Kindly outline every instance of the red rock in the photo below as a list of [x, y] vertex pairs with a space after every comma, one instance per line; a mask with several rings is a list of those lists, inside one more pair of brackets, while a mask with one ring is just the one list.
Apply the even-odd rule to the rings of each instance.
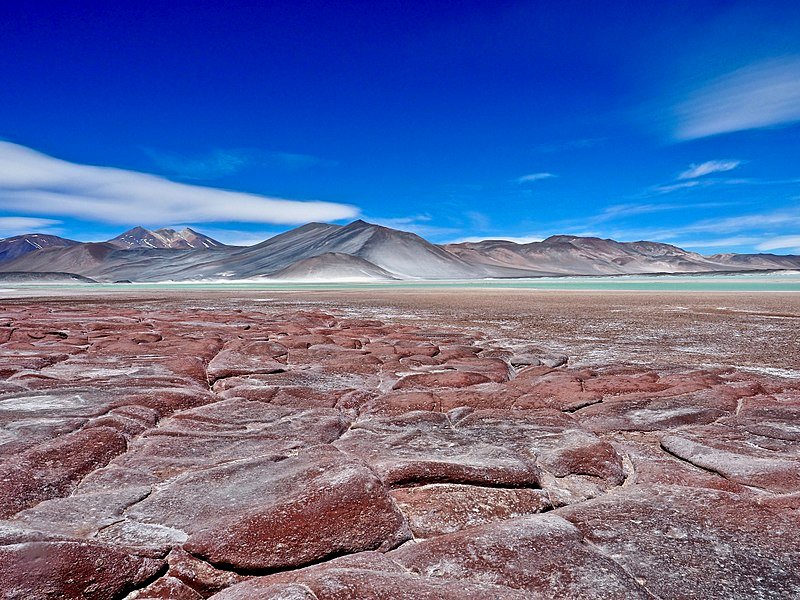
[[730, 481], [718, 474], [702, 469], [669, 454], [662, 449], [656, 436], [635, 432], [626, 434], [626, 439], [616, 439], [613, 446], [631, 462], [631, 475], [625, 483], [671, 485], [677, 485], [715, 489], [739, 493], [748, 493], [747, 489], [743, 486]]
[[399, 340], [394, 345], [395, 353], [399, 358], [421, 355], [431, 357], [436, 356], [439, 352], [439, 347], [428, 342], [419, 341], [416, 339], [411, 339], [409, 340]]
[[[443, 362], [455, 359], [471, 358], [481, 353], [482, 349], [478, 346], [458, 345], [454, 345], [452, 346], [440, 346], [440, 351], [436, 356]], [[487, 356], [482, 356], [485, 358], [490, 358]]]
[[595, 431], [655, 431], [690, 425], [697, 425], [710, 423], [735, 410], [737, 405], [737, 399], [731, 390], [726, 390], [717, 388], [673, 396], [640, 396], [628, 397], [624, 396], [605, 400], [601, 403], [586, 407], [575, 414], [584, 426]]
[[672, 455], [703, 469], [716, 473], [729, 480], [743, 485], [765, 489], [778, 493], [790, 493], [800, 489], [800, 449], [796, 445], [768, 438], [760, 438], [748, 432], [719, 425], [712, 425], [701, 428], [695, 428], [662, 437], [661, 446]]
[[190, 536], [183, 548], [215, 565], [228, 565], [240, 569], [273, 569], [299, 566], [331, 555], [378, 548], [389, 549], [409, 536], [404, 521], [375, 476], [360, 464], [330, 446], [317, 446], [288, 459], [254, 458], [179, 476], [165, 487], [127, 510], [128, 518], [145, 523], [155, 523], [186, 531]]
[[564, 411], [572, 411], [601, 401], [603, 396], [599, 391], [586, 390], [585, 382], [594, 375], [590, 372], [553, 371], [547, 367], [531, 367], [520, 372], [510, 386], [519, 391], [513, 405], [516, 409], [553, 408]]
[[399, 363], [404, 367], [408, 369], [423, 371], [429, 371], [438, 369], [441, 364], [441, 360], [437, 357], [431, 357], [423, 355], [412, 355], [414, 356], [404, 357], [399, 359]]
[[340, 350], [323, 358], [311, 358], [312, 362], [318, 362], [321, 368], [324, 372], [347, 377], [358, 376], [356, 375], [368, 376], [378, 373], [382, 364], [381, 360], [377, 357], [367, 354], [363, 354], [357, 350], [350, 351]]
[[118, 406], [125, 406], [132, 405], [150, 408], [156, 411], [160, 417], [168, 416], [177, 411], [185, 410], [209, 404], [217, 401], [218, 397], [206, 390], [200, 390], [192, 388], [177, 388], [171, 386], [157, 387], [149, 389], [130, 389], [124, 398], [113, 403]]
[[98, 531], [120, 521], [127, 507], [147, 497], [152, 489], [148, 486], [129, 485], [120, 488], [86, 492], [78, 489], [70, 496], [46, 500], [16, 514], [14, 519], [14, 523], [56, 536], [67, 536], [78, 539], [89, 539], [94, 537]]
[[163, 422], [159, 428], [147, 433], [134, 443], [125, 456], [116, 461], [116, 465], [150, 472], [164, 479], [189, 470], [257, 456], [284, 455], [299, 447], [334, 441], [347, 429], [349, 423], [340, 412], [332, 409], [293, 409], [269, 404], [232, 399], [183, 412], [169, 420]]
[[651, 598], [650, 594], [616, 563], [584, 543], [580, 531], [567, 521], [553, 514], [544, 514], [490, 524], [436, 537], [419, 543], [408, 544], [390, 553], [389, 557], [411, 571], [426, 577], [465, 582], [488, 582], [527, 592], [538, 598]]
[[376, 341], [374, 340], [364, 344], [363, 349], [373, 355], [381, 357], [392, 356], [396, 356], [396, 349], [394, 345], [384, 341]]
[[[286, 370], [287, 366], [268, 355], [250, 354], [252, 350], [246, 346], [239, 349], [223, 350], [209, 363], [207, 370], [209, 382], [213, 383], [222, 378], [241, 375], [279, 373]], [[263, 341], [257, 344], [265, 344]]]
[[454, 581], [420, 576], [405, 570], [383, 555], [371, 551], [351, 556], [339, 558], [317, 566], [255, 579], [232, 587], [212, 597], [215, 600], [346, 600], [359, 599], [384, 600], [484, 600], [488, 598], [499, 600], [520, 600], [530, 597], [520, 591], [489, 583]]
[[131, 596], [131, 600], [202, 600], [204, 597], [178, 579], [170, 576], [164, 576], [142, 590], [136, 592]]
[[509, 361], [512, 366], [518, 368], [532, 366], [540, 366], [542, 363], [538, 354], [524, 353], [520, 354], [515, 354], [509, 357]]
[[93, 470], [105, 465], [115, 456], [125, 451], [127, 444], [124, 436], [116, 430], [106, 427], [95, 427], [73, 433], [25, 452], [19, 456], [9, 459], [0, 466], [0, 516], [6, 517], [46, 499], [68, 494], [81, 478]]
[[508, 363], [498, 358], [472, 358], [462, 358], [452, 359], [443, 364], [444, 368], [450, 368], [465, 372], [479, 373], [486, 376], [492, 381], [498, 383], [509, 381], [512, 371]]
[[414, 411], [438, 411], [440, 407], [440, 402], [437, 396], [429, 392], [411, 392], [395, 391], [377, 397], [368, 401], [362, 408], [362, 414], [366, 416], [388, 416], [399, 415]]
[[226, 588], [251, 578], [228, 570], [222, 570], [216, 569], [208, 563], [193, 556], [181, 548], [174, 548], [167, 558], [169, 566], [169, 574], [200, 594], [202, 597], [206, 598]]
[[448, 484], [435, 484], [417, 487], [397, 489], [391, 492], [392, 497], [408, 521], [411, 529], [416, 538], [425, 538], [449, 533], [495, 521], [506, 520], [546, 511], [552, 508], [548, 493], [543, 490], [533, 489], [510, 489]]
[[478, 410], [483, 409], [510, 409], [514, 403], [515, 398], [509, 394], [504, 387], [496, 386], [487, 390], [485, 385], [479, 390], [473, 388], [459, 389], [445, 389], [436, 391], [442, 411], [449, 411], [461, 407], [467, 407]]
[[333, 340], [329, 337], [325, 335], [315, 334], [306, 334], [302, 335], [293, 335], [280, 338], [280, 343], [290, 350], [295, 349], [307, 349], [312, 346], [319, 345], [334, 344]]
[[154, 576], [163, 566], [163, 561], [135, 556], [95, 544], [72, 542], [33, 542], [0, 547], [0, 598], [48, 599], [95, 598], [101, 600], [111, 600], [122, 597]]
[[86, 427], [109, 427], [117, 430], [124, 434], [128, 438], [138, 435], [150, 428], [155, 426], [159, 419], [159, 413], [153, 409], [147, 407], [134, 405], [130, 405], [113, 409], [103, 416], [91, 420]]
[[458, 388], [471, 386], [491, 382], [490, 378], [484, 375], [477, 373], [458, 371], [457, 370], [432, 373], [423, 373], [407, 375], [395, 383], [393, 389], [454, 388]]
[[539, 464], [560, 479], [570, 475], [585, 475], [603, 479], [610, 485], [620, 485], [625, 477], [621, 458], [611, 445], [585, 429], [570, 416], [554, 410], [541, 409], [534, 411], [516, 411], [484, 410], [472, 412], [455, 424], [468, 435], [505, 444], [521, 453], [534, 452]]
[[554, 355], [548, 355], [542, 356], [538, 359], [542, 365], [546, 367], [555, 368], [560, 367], [566, 365], [568, 361], [568, 357], [565, 355], [556, 354]]
[[679, 486], [655, 486], [633, 485], [620, 492], [560, 509], [559, 513], [578, 527], [589, 542], [622, 566], [656, 597], [665, 599], [692, 598], [789, 598], [800, 595], [800, 572], [796, 568], [800, 555], [800, 531], [796, 514], [778, 514], [761, 508], [746, 497], [721, 491]]
[[379, 393], [369, 389], [357, 389], [345, 393], [337, 399], [335, 407], [340, 410], [349, 417], [354, 419], [362, 408], [375, 400]]
[[800, 397], [784, 400], [780, 400], [773, 396], [758, 395], [743, 399], [736, 415], [736, 423], [750, 433], [759, 436], [796, 442], [800, 441]]
[[419, 411], [406, 414], [398, 418], [381, 418], [356, 423], [333, 445], [364, 460], [389, 485], [396, 486], [427, 483], [470, 483], [495, 486], [538, 486], [539, 474], [534, 455], [520, 455], [502, 444], [502, 440], [494, 439], [490, 442], [466, 430], [452, 427], [446, 414]]

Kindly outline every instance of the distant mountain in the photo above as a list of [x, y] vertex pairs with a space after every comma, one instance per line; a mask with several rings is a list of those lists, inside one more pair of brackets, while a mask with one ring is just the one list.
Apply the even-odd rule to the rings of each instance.
[[800, 269], [800, 256], [790, 255], [780, 255], [762, 253], [758, 254], [718, 254], [707, 257], [713, 261], [723, 263], [738, 269], [747, 268], [765, 268], [781, 270], [790, 269]]
[[81, 243], [76, 241], [48, 234], [33, 233], [0, 239], [0, 261], [10, 260], [31, 252], [44, 248], [72, 246]]
[[359, 257], [341, 253], [326, 253], [317, 256], [300, 260], [281, 270], [268, 276], [269, 279], [291, 281], [352, 281], [375, 280], [396, 280], [397, 278], [387, 271]]
[[282, 269], [297, 261], [327, 253], [339, 253], [359, 257], [396, 276], [403, 278], [437, 279], [469, 277], [475, 277], [475, 268], [461, 260], [456, 256], [412, 233], [399, 231], [358, 220], [344, 226], [313, 223], [287, 232], [237, 253], [227, 264], [227, 268], [241, 277], [249, 277]]
[[49, 247], [28, 253], [13, 260], [0, 263], [0, 272], [56, 272], [77, 274], [92, 277], [86, 273], [95, 272], [96, 268], [104, 263], [109, 255], [118, 250], [109, 243], [78, 243], [65, 247]]
[[[645, 273], [678, 273], [703, 271], [734, 270], [731, 265], [667, 244], [643, 241], [623, 243], [608, 239], [562, 235], [556, 235], [539, 242], [523, 244], [499, 240], [444, 245], [445, 249], [469, 263], [478, 265], [511, 266], [521, 269], [530, 269], [557, 274], [603, 275]], [[759, 268], [755, 264], [750, 268]]]
[[527, 244], [498, 240], [442, 245], [435, 245], [414, 234], [372, 224], [359, 220], [344, 226], [312, 222], [249, 247], [226, 246], [189, 229], [178, 232], [168, 229], [150, 230], [136, 228], [106, 243], [78, 243], [67, 240], [68, 245], [41, 247], [0, 263], [0, 272], [44, 273], [51, 272], [72, 273], [100, 281], [169, 281], [246, 279], [267, 277], [286, 280], [420, 279], [429, 280], [528, 277], [552, 275], [608, 275], [627, 274], [729, 272], [786, 269], [800, 269], [800, 257], [765, 254], [723, 254], [705, 256], [667, 244], [652, 242], [619, 242], [608, 239], [562, 235]]
[[187, 227], [180, 231], [168, 228], [163, 228], [153, 231], [137, 226], [108, 241], [113, 246], [124, 249], [141, 248], [168, 249], [190, 249], [219, 248], [225, 245], [203, 234], [197, 232]]

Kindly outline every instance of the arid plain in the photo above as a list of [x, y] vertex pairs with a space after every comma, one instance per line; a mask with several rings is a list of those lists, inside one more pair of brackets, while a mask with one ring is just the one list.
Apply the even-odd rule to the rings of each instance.
[[526, 290], [377, 290], [76, 293], [5, 298], [0, 309], [0, 598], [331, 599], [364, 598], [786, 598], [800, 595], [800, 295], [789, 293], [546, 292]]

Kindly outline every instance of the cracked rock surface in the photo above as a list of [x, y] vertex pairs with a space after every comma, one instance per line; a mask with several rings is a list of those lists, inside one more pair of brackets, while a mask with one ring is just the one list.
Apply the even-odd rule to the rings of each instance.
[[7, 301], [0, 309], [0, 598], [278, 599], [779, 598], [800, 596], [800, 379], [718, 368], [573, 363], [535, 340], [499, 338], [489, 328], [450, 326], [437, 320], [380, 318], [364, 310], [217, 299]]

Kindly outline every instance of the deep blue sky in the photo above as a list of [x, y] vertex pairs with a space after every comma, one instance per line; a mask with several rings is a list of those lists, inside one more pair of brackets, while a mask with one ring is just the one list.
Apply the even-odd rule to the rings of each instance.
[[[0, 1], [0, 236], [36, 229], [84, 239], [103, 239], [133, 225], [164, 226], [190, 225], [226, 241], [251, 243], [310, 219], [346, 222], [355, 216], [416, 232], [438, 242], [477, 237], [541, 238], [556, 232], [666, 241], [708, 253], [723, 251], [800, 252], [800, 7], [798, 2], [425, 2], [122, 2], [31, 2]], [[266, 201], [258, 197], [322, 201], [312, 205]], [[186, 185], [245, 192], [223, 194]]]

